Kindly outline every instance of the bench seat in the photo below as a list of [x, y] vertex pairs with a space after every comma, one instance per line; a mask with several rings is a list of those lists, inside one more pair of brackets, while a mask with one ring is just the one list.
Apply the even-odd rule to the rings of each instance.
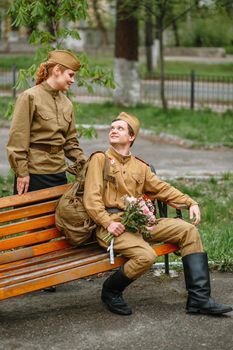
[[[109, 259], [109, 254], [95, 242], [89, 242], [84, 245], [77, 247], [72, 246], [66, 238], [59, 232], [55, 226], [55, 213], [56, 203], [65, 190], [69, 188], [69, 184], [32, 192], [20, 196], [18, 195], [0, 198], [0, 300], [2, 300], [67, 282], [103, 272], [116, 268], [124, 264], [126, 259], [120, 255], [116, 256], [114, 264], [110, 264]], [[172, 244], [154, 244], [152, 246], [158, 256], [165, 255], [177, 251], [178, 247]]]

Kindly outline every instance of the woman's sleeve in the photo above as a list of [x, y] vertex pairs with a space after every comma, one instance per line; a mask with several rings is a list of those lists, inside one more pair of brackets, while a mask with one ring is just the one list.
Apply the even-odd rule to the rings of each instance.
[[28, 93], [24, 92], [18, 98], [16, 102], [11, 125], [7, 147], [7, 153], [9, 162], [11, 167], [17, 176], [23, 177], [29, 175], [28, 168], [28, 152], [30, 140], [30, 128], [33, 115], [34, 111], [34, 100], [32, 95], [31, 97]]

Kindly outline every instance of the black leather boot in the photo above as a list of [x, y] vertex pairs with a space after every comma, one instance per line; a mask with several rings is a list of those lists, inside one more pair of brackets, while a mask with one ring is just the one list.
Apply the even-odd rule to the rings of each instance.
[[182, 258], [183, 262], [184, 271], [186, 286], [188, 293], [188, 298], [186, 308], [188, 313], [214, 314], [214, 315], [226, 313], [232, 311], [232, 307], [222, 304], [217, 304], [210, 296], [211, 292], [207, 253], [193, 253]]
[[103, 285], [101, 297], [102, 301], [106, 304], [108, 308], [111, 312], [116, 313], [122, 315], [129, 315], [133, 314], [131, 309], [124, 300], [122, 294], [124, 290], [129, 284], [133, 282], [133, 280], [125, 276], [122, 269], [121, 268], [114, 273], [114, 274], [109, 277], [105, 281]]

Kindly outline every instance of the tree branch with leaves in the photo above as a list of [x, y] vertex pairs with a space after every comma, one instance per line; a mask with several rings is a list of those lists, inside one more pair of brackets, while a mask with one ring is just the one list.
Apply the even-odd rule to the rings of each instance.
[[[80, 36], [77, 30], [72, 28], [71, 24], [75, 25], [81, 20], [86, 20], [88, 13], [88, 0], [15, 0], [10, 5], [8, 13], [15, 19], [13, 23], [14, 26], [29, 26], [35, 28], [31, 33], [29, 37], [29, 43], [33, 45], [39, 45], [36, 51], [33, 64], [27, 69], [20, 69], [16, 85], [16, 89], [25, 89], [29, 87], [34, 83], [37, 66], [42, 62], [47, 61], [48, 52], [55, 49], [67, 49], [63, 46], [66, 38], [70, 37], [79, 41]], [[109, 88], [115, 88], [112, 70], [106, 69], [96, 66], [91, 66], [87, 55], [83, 53], [78, 56], [81, 62], [81, 67], [77, 75], [77, 86], [81, 86], [86, 87], [89, 92], [93, 92], [93, 85], [100, 85]], [[84, 132], [83, 128], [79, 129]]]

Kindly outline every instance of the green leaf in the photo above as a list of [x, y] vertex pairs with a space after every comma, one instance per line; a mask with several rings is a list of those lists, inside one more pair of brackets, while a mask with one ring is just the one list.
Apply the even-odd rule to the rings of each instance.
[[33, 1], [32, 5], [32, 9], [33, 9], [31, 13], [31, 16], [34, 17], [42, 17], [42, 19], [45, 14], [44, 7], [42, 1]]
[[12, 118], [14, 107], [15, 103], [14, 105], [14, 102], [9, 102], [7, 108], [7, 109], [4, 115], [4, 118], [7, 118], [9, 120], [13, 119]]
[[97, 138], [98, 136], [96, 129], [92, 126], [88, 128], [84, 127], [82, 126], [84, 125], [78, 125], [77, 129], [78, 133], [78, 137], [84, 137], [90, 139], [94, 138], [93, 137]]

